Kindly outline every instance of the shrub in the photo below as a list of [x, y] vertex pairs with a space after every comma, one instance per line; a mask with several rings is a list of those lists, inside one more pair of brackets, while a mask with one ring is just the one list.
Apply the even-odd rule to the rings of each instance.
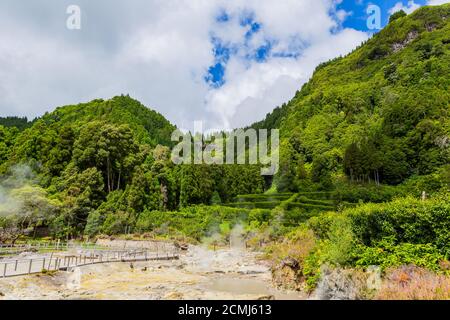
[[94, 211], [89, 214], [87, 221], [87, 223], [85, 227], [84, 234], [90, 237], [94, 236], [102, 232], [102, 226], [104, 222], [104, 218], [98, 211]]
[[396, 197], [404, 195], [405, 193], [403, 188], [390, 186], [365, 185], [346, 184], [342, 184], [337, 187], [336, 191], [333, 195], [333, 200], [340, 202], [344, 201], [352, 203], [365, 202], [363, 203], [371, 202], [376, 203], [380, 203], [387, 202], [392, 200]]
[[325, 214], [310, 220], [308, 226], [313, 226], [314, 233], [316, 237], [319, 233], [321, 239], [305, 261], [305, 273], [307, 286], [311, 290], [316, 286], [321, 276], [321, 269], [322, 265], [339, 266], [350, 264], [356, 240], [352, 231], [350, 221], [344, 216], [340, 216], [329, 214]]
[[413, 266], [401, 266], [403, 267], [387, 270], [385, 280], [382, 285], [376, 296], [376, 299], [381, 300], [450, 300], [450, 277], [436, 274], [426, 269]]
[[331, 212], [327, 212], [319, 215], [312, 218], [307, 221], [307, 225], [314, 233], [319, 239], [326, 239], [330, 230], [332, 224], [333, 224], [334, 220], [336, 217], [336, 213]]
[[289, 203], [288, 208], [290, 210], [297, 208], [300, 208], [309, 211], [323, 212], [324, 211], [330, 211], [334, 210], [334, 207], [329, 205], [325, 206], [326, 205], [311, 204], [296, 202], [291, 202], [293, 203]]
[[231, 228], [235, 225], [242, 222], [249, 224], [253, 221], [257, 221], [256, 225], [261, 225], [265, 222], [268, 222], [272, 217], [270, 210], [258, 209], [251, 210], [238, 208], [234, 208], [219, 206], [194, 206], [192, 207], [184, 208], [180, 211], [176, 212], [152, 211], [144, 211], [138, 218], [136, 224], [136, 230], [139, 232], [151, 232], [163, 228], [173, 232], [179, 233], [185, 236], [198, 240], [217, 232], [220, 232], [220, 225], [227, 223]]
[[422, 201], [409, 197], [384, 204], [367, 204], [353, 209], [349, 209], [344, 212], [352, 221], [352, 229], [359, 240], [366, 246], [373, 246], [385, 238], [394, 237], [396, 244], [406, 243], [417, 244], [433, 244], [443, 255], [450, 256], [450, 201], [441, 199]]
[[389, 19], [389, 23], [390, 23], [400, 18], [407, 16], [408, 15], [404, 12], [406, 11], [401, 10], [399, 11], [398, 11], [392, 14]]
[[288, 234], [283, 242], [272, 246], [268, 247], [266, 252], [268, 256], [272, 261], [273, 266], [272, 271], [274, 282], [279, 286], [291, 289], [299, 289], [302, 281], [306, 277], [304, 267], [306, 265], [306, 261], [316, 244], [316, 240], [312, 231], [304, 227], [301, 227]]
[[379, 242], [373, 247], [357, 246], [354, 253], [355, 265], [359, 267], [366, 267], [374, 265], [380, 266], [383, 270], [390, 267], [397, 267], [403, 265], [413, 265], [426, 268], [430, 270], [439, 271], [440, 269], [440, 262], [445, 259], [436, 247], [430, 244], [417, 244], [405, 243], [398, 245], [394, 244], [394, 239], [388, 238]]

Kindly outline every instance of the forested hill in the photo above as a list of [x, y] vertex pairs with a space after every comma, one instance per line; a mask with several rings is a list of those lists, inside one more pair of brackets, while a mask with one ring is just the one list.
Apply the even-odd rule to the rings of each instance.
[[170, 138], [175, 126], [170, 123], [165, 117], [141, 104], [140, 102], [127, 96], [122, 95], [106, 100], [99, 99], [86, 103], [61, 107], [57, 108], [54, 112], [45, 114], [41, 120], [47, 124], [57, 123], [60, 126], [69, 125], [81, 125], [93, 121], [103, 121], [118, 124], [126, 124], [131, 127], [139, 140], [154, 146], [158, 144], [167, 145], [171, 144]]
[[308, 168], [314, 182], [321, 184], [324, 188], [329, 187], [337, 176], [345, 173], [349, 179], [356, 181], [373, 181], [390, 184], [398, 184], [412, 175], [427, 175], [450, 162], [450, 4], [440, 6], [424, 7], [407, 16], [401, 13], [395, 15], [388, 26], [346, 57], [335, 59], [318, 67], [310, 80], [287, 105], [277, 109], [264, 120], [253, 127], [278, 127], [283, 138], [282, 149], [282, 170], [278, 183], [291, 189], [297, 189]]
[[[158, 145], [171, 146], [171, 134], [175, 127], [160, 114], [149, 109], [136, 100], [124, 95], [107, 100], [98, 99], [87, 103], [59, 107], [54, 112], [48, 113], [30, 123], [25, 126], [22, 121], [12, 121], [16, 118], [4, 118], [4, 126], [0, 125], [0, 173], [5, 173], [13, 166], [19, 164], [26, 164], [47, 179], [52, 179], [62, 173], [73, 160], [72, 155], [78, 148], [80, 152], [79, 157], [89, 157], [88, 153], [91, 152], [91, 162], [84, 164], [88, 167], [99, 165], [103, 150], [109, 154], [108, 143], [115, 144], [117, 156], [122, 153], [125, 163], [110, 163], [111, 167], [120, 166], [119, 170], [125, 171], [125, 164], [131, 168], [135, 165], [129, 158], [125, 161], [129, 151], [137, 157], [139, 146], [147, 146], [150, 150]], [[117, 160], [112, 156], [111, 161]]]
[[[33, 121], [32, 126], [22, 131], [15, 127], [0, 126], [0, 227], [10, 223], [14, 225], [23, 218], [20, 230], [37, 225], [51, 226], [53, 236], [64, 237], [86, 234], [129, 232], [143, 212], [175, 210], [193, 205], [227, 202], [239, 194], [260, 193], [264, 190], [264, 181], [260, 174], [260, 167], [235, 165], [223, 166], [193, 165], [177, 166], [170, 160], [171, 134], [176, 128], [161, 115], [147, 108], [137, 101], [127, 96], [120, 96], [107, 100], [95, 100], [88, 103], [61, 107]], [[5, 215], [13, 220], [4, 219]]]
[[0, 117], [0, 126], [9, 127], [9, 128], [14, 127], [18, 129], [19, 130], [23, 130], [31, 126], [32, 122], [28, 121], [27, 117], [19, 117], [10, 116], [6, 117]]

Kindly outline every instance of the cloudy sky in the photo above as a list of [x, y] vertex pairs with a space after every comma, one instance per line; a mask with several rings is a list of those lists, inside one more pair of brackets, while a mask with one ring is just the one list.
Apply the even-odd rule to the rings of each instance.
[[[181, 128], [191, 129], [195, 120], [202, 120], [208, 128], [232, 128], [247, 125], [262, 118], [275, 107], [289, 100], [309, 77], [317, 64], [349, 52], [376, 31], [367, 29], [367, 6], [376, 3], [381, 9], [383, 26], [393, 12], [402, 9], [410, 13], [422, 5], [450, 2], [443, 0], [385, 1], [343, 0], [136, 0], [120, 1], [98, 0], [0, 0], [0, 116], [13, 115], [36, 117], [59, 106], [89, 101], [96, 98], [108, 98], [122, 93], [128, 94], [161, 113]], [[68, 5], [78, 5], [81, 10], [81, 30], [71, 30], [66, 27]]]

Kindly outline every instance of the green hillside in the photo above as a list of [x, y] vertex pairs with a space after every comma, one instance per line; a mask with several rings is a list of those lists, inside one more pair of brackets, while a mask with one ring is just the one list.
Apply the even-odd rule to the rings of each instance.
[[409, 195], [414, 198], [442, 196], [450, 187], [450, 4], [438, 7], [425, 7], [408, 16], [397, 15], [386, 28], [348, 55], [320, 65], [310, 80], [288, 104], [276, 109], [261, 122], [254, 124], [254, 128], [279, 128], [282, 140], [280, 150], [280, 171], [274, 179], [261, 177], [259, 165], [176, 165], [170, 160], [171, 134], [175, 127], [161, 115], [127, 96], [62, 107], [35, 120], [22, 130], [12, 124], [24, 122], [10, 119], [7, 126], [0, 126], [0, 198], [0, 226], [15, 226], [8, 229], [22, 231], [41, 226], [48, 227], [51, 236], [58, 238], [139, 232], [152, 232], [169, 236], [176, 234], [200, 239], [219, 230], [226, 236], [235, 222], [245, 224], [250, 237], [263, 237], [268, 241], [278, 240], [312, 217], [351, 211], [364, 203], [372, 203], [375, 207]]
[[241, 194], [263, 192], [264, 182], [258, 166], [242, 166], [238, 165], [222, 166], [193, 165], [175, 166], [170, 159], [172, 142], [171, 135], [176, 128], [161, 115], [128, 96], [120, 96], [107, 100], [96, 100], [86, 103], [61, 107], [35, 120], [30, 127], [22, 131], [14, 126], [0, 126], [0, 229], [3, 217], [12, 217], [12, 224], [21, 223], [20, 230], [42, 225], [50, 227], [53, 236], [74, 236], [86, 233], [90, 235], [101, 233], [114, 234], [134, 230], [138, 218], [153, 211], [163, 212], [201, 204], [219, 204]]
[[429, 175], [450, 162], [450, 4], [437, 7], [424, 7], [408, 16], [399, 16], [384, 29], [347, 56], [335, 59], [318, 67], [311, 78], [288, 104], [272, 113], [263, 121], [253, 126], [279, 127], [282, 138], [282, 171], [278, 179], [279, 191], [297, 191], [305, 185], [304, 179], [307, 175], [322, 188], [327, 189], [345, 176], [355, 182], [372, 182], [396, 185], [414, 175]]

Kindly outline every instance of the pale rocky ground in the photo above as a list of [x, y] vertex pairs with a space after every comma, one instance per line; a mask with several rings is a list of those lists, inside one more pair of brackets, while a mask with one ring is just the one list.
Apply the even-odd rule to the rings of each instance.
[[155, 300], [168, 299], [203, 300], [276, 299], [284, 300], [293, 299], [305, 299], [306, 295], [296, 292], [285, 292], [275, 289], [272, 285], [270, 268], [267, 263], [259, 259], [256, 253], [248, 252], [241, 250], [219, 250], [215, 252], [199, 247], [192, 247], [176, 261], [150, 262], [133, 263], [133, 269], [129, 263], [118, 263], [94, 265], [77, 268], [68, 272], [59, 272], [53, 275], [37, 275], [0, 279], [0, 299], [68, 299]]

